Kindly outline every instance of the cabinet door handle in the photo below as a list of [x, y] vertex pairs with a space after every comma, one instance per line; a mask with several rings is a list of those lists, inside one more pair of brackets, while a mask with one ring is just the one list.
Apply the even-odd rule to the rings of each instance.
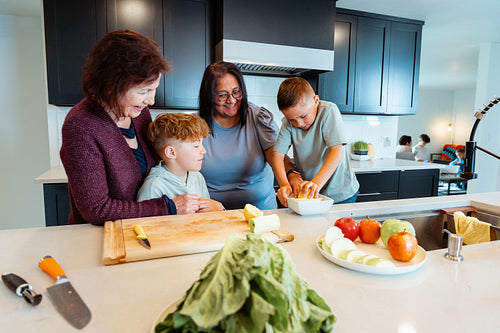
[[372, 193], [359, 193], [358, 196], [373, 196], [379, 195], [383, 194], [379, 192], [374, 192]]
[[380, 174], [383, 172], [381, 171], [365, 171], [357, 173], [358, 174]]

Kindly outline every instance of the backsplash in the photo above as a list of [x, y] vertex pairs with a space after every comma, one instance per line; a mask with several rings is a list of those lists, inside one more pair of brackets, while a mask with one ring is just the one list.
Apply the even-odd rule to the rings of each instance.
[[[361, 140], [373, 144], [374, 150], [375, 158], [395, 158], [395, 150], [398, 143], [397, 133], [398, 127], [398, 117], [382, 116], [342, 115], [344, 122], [344, 132], [348, 143], [351, 144], [356, 141]], [[266, 108], [272, 112], [279, 127], [281, 126], [281, 120], [283, 117], [277, 106], [276, 97], [280, 84], [285, 78], [254, 76], [246, 75], [244, 78], [248, 93], [249, 101]], [[50, 148], [50, 156], [51, 166], [61, 165], [59, 154], [59, 150], [62, 142], [61, 135], [61, 128], [65, 118], [71, 107], [59, 107], [52, 105], [48, 105], [48, 112], [49, 142]], [[178, 110], [159, 110], [151, 109], [153, 119], [158, 113], [167, 112], [181, 112]]]

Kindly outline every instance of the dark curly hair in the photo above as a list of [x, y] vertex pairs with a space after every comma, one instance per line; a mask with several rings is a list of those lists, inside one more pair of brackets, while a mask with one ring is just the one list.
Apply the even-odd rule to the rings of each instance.
[[122, 111], [118, 103], [119, 98], [125, 94], [127, 90], [136, 85], [144, 83], [148, 84], [157, 80], [158, 76], [170, 70], [171, 66], [165, 59], [158, 44], [148, 37], [132, 30], [119, 30], [107, 34], [92, 47], [86, 64], [83, 68], [83, 75], [81, 83], [83, 91], [86, 97], [100, 105], [109, 107], [118, 116], [122, 116]]
[[226, 74], [232, 74], [236, 79], [242, 92], [241, 105], [238, 113], [240, 116], [239, 124], [244, 125], [247, 116], [248, 102], [247, 92], [242, 73], [237, 66], [232, 63], [221, 61], [210, 64], [205, 70], [200, 87], [199, 98], [199, 111], [200, 117], [206, 121], [213, 135], [213, 117], [215, 110], [215, 91], [218, 79], [222, 78]]

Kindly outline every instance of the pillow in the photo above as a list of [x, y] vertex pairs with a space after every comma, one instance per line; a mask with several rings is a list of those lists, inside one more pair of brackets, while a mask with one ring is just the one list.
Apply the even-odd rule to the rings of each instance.
[[457, 145], [445, 144], [444, 147], [443, 151], [441, 155], [441, 160], [450, 161], [455, 160], [456, 156], [455, 153], [458, 148], [465, 148], [465, 146], [463, 145]]

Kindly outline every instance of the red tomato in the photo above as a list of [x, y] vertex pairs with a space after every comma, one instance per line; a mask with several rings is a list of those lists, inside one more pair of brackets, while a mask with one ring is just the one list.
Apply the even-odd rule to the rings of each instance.
[[334, 225], [338, 227], [343, 231], [344, 237], [348, 238], [352, 241], [355, 241], [359, 234], [359, 226], [357, 222], [354, 219], [350, 218], [341, 218], [336, 221]]
[[378, 221], [370, 219], [367, 215], [367, 218], [360, 221], [359, 226], [359, 237], [362, 242], [372, 244], [376, 243], [380, 237], [381, 224]]
[[418, 244], [416, 237], [412, 234], [404, 231], [392, 235], [388, 240], [387, 244], [387, 248], [391, 256], [396, 260], [407, 262], [414, 258], [417, 252]]

